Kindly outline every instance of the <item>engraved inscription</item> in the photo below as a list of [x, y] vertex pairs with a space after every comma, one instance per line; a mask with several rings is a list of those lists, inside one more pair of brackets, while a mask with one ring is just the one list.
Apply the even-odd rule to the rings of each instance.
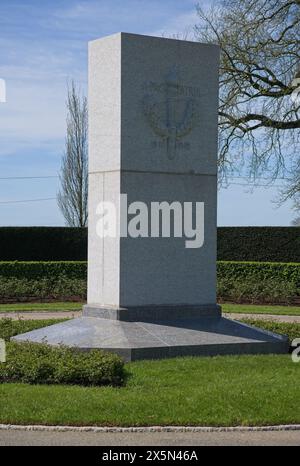
[[178, 76], [178, 70], [175, 65], [168, 74], [164, 82], [161, 83], [152, 81], [146, 83], [143, 87], [144, 92], [143, 105], [143, 112], [146, 119], [155, 134], [160, 137], [160, 141], [151, 141], [151, 148], [157, 148], [166, 147], [168, 159], [174, 159], [178, 150], [190, 151], [190, 142], [186, 141], [181, 141], [181, 139], [189, 135], [197, 123], [199, 105], [200, 89], [196, 87], [183, 85]]

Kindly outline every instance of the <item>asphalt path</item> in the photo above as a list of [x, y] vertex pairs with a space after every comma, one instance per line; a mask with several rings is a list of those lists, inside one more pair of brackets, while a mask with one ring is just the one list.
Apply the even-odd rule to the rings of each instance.
[[240, 431], [222, 432], [147, 432], [143, 433], [121, 432], [82, 432], [70, 431], [66, 432], [44, 431], [8, 430], [0, 430], [0, 445], [3, 446], [139, 446], [226, 446], [230, 445], [237, 446], [273, 446], [277, 445], [300, 446], [300, 430], [280, 431], [256, 431], [244, 432]]

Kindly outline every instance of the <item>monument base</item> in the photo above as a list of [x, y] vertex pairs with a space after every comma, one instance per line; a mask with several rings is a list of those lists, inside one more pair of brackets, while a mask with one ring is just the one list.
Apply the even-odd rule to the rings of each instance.
[[94, 317], [131, 322], [147, 322], [180, 320], [195, 319], [206, 317], [221, 317], [221, 306], [216, 304], [194, 305], [169, 305], [135, 306], [123, 308], [104, 306], [97, 304], [88, 304], [83, 307], [83, 316]]
[[[84, 350], [97, 348], [118, 354], [127, 361], [131, 361], [143, 359], [153, 359], [168, 358], [180, 356], [213, 356], [217, 355], [287, 353], [289, 345], [287, 337], [268, 332], [242, 323], [219, 316], [211, 317], [199, 317], [199, 307], [197, 317], [193, 316], [160, 320], [148, 321], [149, 315], [145, 309], [144, 320], [129, 321], [126, 320], [134, 315], [119, 309], [102, 309], [92, 306], [85, 306], [83, 317], [56, 324], [13, 337], [12, 340], [19, 342], [26, 341], [56, 345], [62, 344]], [[171, 309], [162, 308], [157, 310], [158, 317], [164, 310], [164, 315], [170, 315]], [[90, 314], [97, 313], [102, 317], [95, 317]], [[119, 313], [124, 320], [116, 318]], [[190, 309], [191, 315], [196, 310]], [[215, 312], [220, 310], [216, 305]], [[175, 311], [173, 317], [177, 316]]]

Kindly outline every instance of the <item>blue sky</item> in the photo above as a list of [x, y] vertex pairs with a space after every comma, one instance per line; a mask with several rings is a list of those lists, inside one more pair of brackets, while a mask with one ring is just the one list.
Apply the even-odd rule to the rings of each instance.
[[[195, 10], [195, 0], [8, 0], [0, 0], [0, 78], [5, 79], [7, 88], [7, 102], [0, 104], [0, 225], [63, 225], [64, 221], [57, 207], [55, 199], [58, 188], [58, 178], [10, 180], [1, 179], [6, 177], [57, 176], [64, 147], [65, 125], [65, 103], [67, 82], [74, 79], [85, 92], [87, 76], [87, 41], [120, 31], [161, 36], [189, 31], [197, 21]], [[246, 186], [231, 184], [228, 188], [219, 190], [218, 225], [288, 225], [294, 216], [289, 203], [278, 209], [273, 202], [278, 188], [256, 188], [253, 192]], [[50, 199], [37, 202], [11, 203], [12, 200]], [[210, 0], [203, 0], [200, 4], [207, 5]], [[238, 180], [243, 184], [246, 180]]]

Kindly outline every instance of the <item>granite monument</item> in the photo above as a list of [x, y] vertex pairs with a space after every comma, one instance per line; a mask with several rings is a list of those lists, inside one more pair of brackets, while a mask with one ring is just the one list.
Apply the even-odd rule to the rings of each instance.
[[47, 341], [51, 344], [62, 343], [83, 348], [101, 348], [118, 353], [128, 360], [186, 355], [213, 355], [218, 354], [287, 352], [287, 339], [222, 317], [220, 307], [216, 303], [216, 222], [217, 200], [217, 142], [219, 50], [217, 46], [186, 41], [120, 33], [93, 41], [89, 45], [89, 209], [88, 258], [88, 299], [80, 318], [15, 337], [16, 340]]

